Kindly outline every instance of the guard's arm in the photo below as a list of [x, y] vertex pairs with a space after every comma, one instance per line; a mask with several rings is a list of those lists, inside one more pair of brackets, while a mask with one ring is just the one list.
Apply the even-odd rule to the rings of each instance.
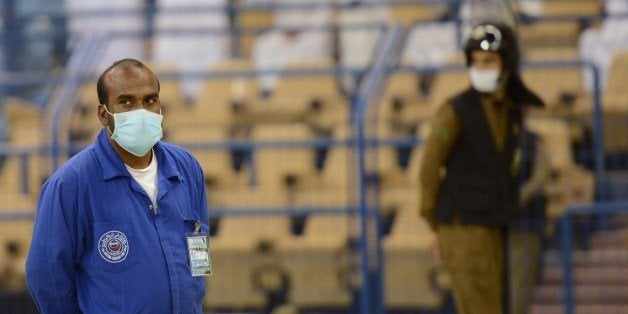
[[76, 243], [77, 214], [75, 193], [67, 193], [74, 190], [59, 180], [54, 180], [46, 183], [43, 188], [40, 196], [31, 245], [26, 264], [26, 277], [28, 290], [42, 313], [80, 313], [77, 296], [76, 285]]
[[460, 123], [454, 108], [451, 104], [445, 104], [440, 109], [432, 121], [431, 129], [424, 146], [420, 169], [420, 215], [426, 219], [431, 229], [435, 231], [437, 227], [434, 218], [434, 213], [437, 200], [439, 196], [441, 183], [441, 172], [444, 168], [451, 150], [461, 131]]

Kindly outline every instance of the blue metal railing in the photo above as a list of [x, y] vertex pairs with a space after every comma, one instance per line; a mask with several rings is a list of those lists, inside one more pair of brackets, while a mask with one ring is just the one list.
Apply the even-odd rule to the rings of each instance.
[[50, 129], [51, 140], [50, 149], [51, 165], [53, 171], [59, 167], [59, 159], [61, 152], [61, 138], [60, 133], [61, 119], [67, 116], [70, 111], [67, 107], [72, 107], [76, 101], [77, 93], [86, 76], [90, 74], [94, 67], [95, 62], [102, 51], [104, 39], [100, 36], [93, 36], [86, 39], [76, 50], [67, 67], [68, 72], [59, 92], [56, 96], [51, 104], [52, 114]]
[[622, 213], [628, 213], [628, 202], [598, 202], [598, 203], [587, 205], [575, 206], [567, 210], [560, 221], [561, 231], [560, 240], [561, 238], [561, 252], [563, 267], [563, 280], [564, 290], [565, 314], [574, 314], [576, 306], [575, 301], [573, 270], [573, 260], [572, 255], [574, 246], [572, 237], [574, 217], [584, 215], [608, 215]]
[[[592, 154], [594, 173], [596, 182], [604, 182], [606, 169], [605, 164], [603, 141], [603, 120], [600, 85], [599, 70], [595, 64], [587, 61], [578, 60], [568, 61], [552, 61], [522, 62], [522, 68], [576, 68], [585, 69], [591, 71], [594, 87], [591, 95], [593, 103], [593, 108], [591, 120], [592, 130]], [[606, 200], [606, 196], [602, 188], [602, 184], [596, 184], [595, 189], [595, 195], [602, 201]]]
[[[384, 39], [380, 52], [376, 56], [375, 62], [363, 81], [354, 102], [355, 113], [353, 119], [357, 147], [357, 181], [359, 185], [360, 234], [362, 286], [361, 288], [360, 313], [384, 313], [381, 272], [382, 257], [380, 242], [378, 213], [369, 211], [370, 207], [367, 198], [365, 125], [366, 113], [370, 105], [378, 103], [379, 98], [388, 78], [390, 63], [397, 65], [401, 50], [400, 45], [403, 34], [403, 28], [399, 25], [391, 29]], [[373, 218], [375, 219], [375, 229], [368, 221]], [[374, 237], [368, 232], [375, 233]], [[373, 273], [379, 274], [374, 278]], [[371, 282], [375, 280], [380, 282]]]

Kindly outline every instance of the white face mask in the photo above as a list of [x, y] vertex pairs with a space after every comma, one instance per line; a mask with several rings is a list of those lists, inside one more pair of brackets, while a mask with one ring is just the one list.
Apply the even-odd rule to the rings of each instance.
[[135, 156], [141, 157], [147, 154], [158, 141], [162, 138], [163, 134], [161, 123], [164, 116], [144, 109], [140, 109], [124, 112], [111, 114], [105, 106], [106, 112], [113, 116], [115, 125], [111, 138], [115, 141], [124, 149]]
[[480, 92], [486, 93], [490, 93], [495, 91], [499, 85], [500, 70], [489, 70], [479, 69], [471, 67], [469, 70], [469, 74], [470, 82], [473, 88]]

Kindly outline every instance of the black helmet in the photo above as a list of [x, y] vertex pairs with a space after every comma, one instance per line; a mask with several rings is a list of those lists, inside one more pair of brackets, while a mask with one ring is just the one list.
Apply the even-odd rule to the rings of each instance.
[[477, 25], [473, 28], [465, 45], [464, 50], [467, 66], [471, 65], [471, 52], [477, 50], [498, 52], [501, 55], [505, 69], [512, 73], [518, 73], [520, 59], [518, 43], [515, 33], [511, 28], [501, 23], [484, 22]]
[[471, 52], [476, 50], [491, 51], [499, 53], [502, 58], [504, 67], [509, 73], [506, 85], [507, 92], [513, 99], [516, 103], [544, 107], [543, 101], [534, 93], [527, 88], [523, 82], [519, 73], [520, 57], [519, 48], [517, 38], [513, 29], [502, 23], [483, 22], [473, 28], [465, 45], [464, 50], [467, 66], [471, 65]]

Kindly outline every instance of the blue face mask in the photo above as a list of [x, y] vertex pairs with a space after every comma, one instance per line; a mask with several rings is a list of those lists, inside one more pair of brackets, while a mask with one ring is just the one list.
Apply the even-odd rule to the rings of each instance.
[[123, 149], [136, 156], [141, 157], [147, 154], [158, 141], [162, 138], [163, 134], [161, 123], [164, 116], [144, 109], [140, 109], [124, 112], [111, 114], [105, 106], [105, 110], [114, 118], [115, 127], [111, 138], [118, 143]]

